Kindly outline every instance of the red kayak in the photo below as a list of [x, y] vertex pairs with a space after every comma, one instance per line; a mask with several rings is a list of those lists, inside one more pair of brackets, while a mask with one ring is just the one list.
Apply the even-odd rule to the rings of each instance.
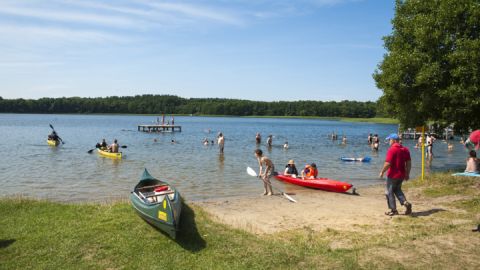
[[301, 178], [295, 178], [279, 174], [275, 176], [278, 180], [301, 186], [318, 189], [334, 192], [344, 193], [348, 191], [352, 186], [352, 185], [348, 183], [330, 179], [328, 178], [318, 178], [306, 180], [302, 180]]

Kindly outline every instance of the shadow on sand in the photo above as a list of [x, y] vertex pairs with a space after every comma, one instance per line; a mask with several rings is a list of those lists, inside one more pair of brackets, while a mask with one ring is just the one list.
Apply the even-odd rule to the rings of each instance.
[[442, 212], [447, 210], [445, 210], [440, 208], [433, 208], [435, 209], [425, 210], [427, 211], [414, 212], [410, 215], [413, 217], [420, 217], [429, 216], [438, 212]]
[[16, 241], [15, 239], [11, 239], [5, 240], [1, 239], [3, 240], [0, 240], [0, 247], [1, 249], [6, 248], [12, 244]]

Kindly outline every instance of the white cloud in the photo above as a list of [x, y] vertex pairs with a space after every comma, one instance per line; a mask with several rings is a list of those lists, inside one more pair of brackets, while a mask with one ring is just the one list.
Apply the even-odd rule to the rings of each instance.
[[210, 20], [233, 25], [241, 26], [245, 24], [238, 14], [234, 12], [219, 8], [214, 8], [184, 3], [153, 2], [151, 1], [142, 1], [147, 5], [148, 5], [158, 11], [163, 12], [171, 12], [191, 18], [199, 20], [204, 19]]
[[24, 26], [12, 24], [0, 24], [0, 35], [2, 35], [2, 40], [27, 40], [39, 42], [43, 40], [46, 42], [51, 42], [51, 39], [74, 42], [90, 43], [121, 42], [127, 41], [126, 39], [117, 35], [99, 31], [89, 30], [70, 29], [57, 27], [33, 26]]
[[55, 21], [76, 23], [92, 25], [97, 25], [121, 28], [133, 28], [138, 22], [125, 17], [113, 16], [88, 13], [75, 12], [75, 11], [46, 9], [35, 8], [22, 6], [16, 6], [5, 4], [0, 4], [0, 13], [11, 15], [51, 21]]

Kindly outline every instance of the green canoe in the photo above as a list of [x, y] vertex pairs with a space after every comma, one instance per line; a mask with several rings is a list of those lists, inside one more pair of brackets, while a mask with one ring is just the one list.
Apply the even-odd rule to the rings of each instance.
[[137, 214], [150, 224], [169, 235], [174, 240], [179, 229], [180, 216], [182, 207], [181, 197], [177, 190], [167, 183], [156, 179], [148, 173], [147, 169], [145, 169], [139, 182], [131, 193], [130, 198], [133, 208], [136, 210]]

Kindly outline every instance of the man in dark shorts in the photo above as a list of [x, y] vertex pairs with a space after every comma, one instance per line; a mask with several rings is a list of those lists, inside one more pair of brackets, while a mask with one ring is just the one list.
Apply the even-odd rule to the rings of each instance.
[[393, 133], [386, 138], [389, 142], [391, 146], [387, 152], [384, 165], [379, 175], [380, 178], [383, 178], [384, 173], [387, 172], [386, 188], [385, 190], [389, 211], [385, 213], [386, 215], [393, 216], [398, 214], [395, 197], [400, 201], [400, 204], [406, 207], [405, 215], [410, 215], [412, 211], [412, 205], [407, 201], [401, 188], [403, 181], [408, 181], [411, 167], [411, 159], [409, 150], [398, 142], [400, 139], [397, 133]]

